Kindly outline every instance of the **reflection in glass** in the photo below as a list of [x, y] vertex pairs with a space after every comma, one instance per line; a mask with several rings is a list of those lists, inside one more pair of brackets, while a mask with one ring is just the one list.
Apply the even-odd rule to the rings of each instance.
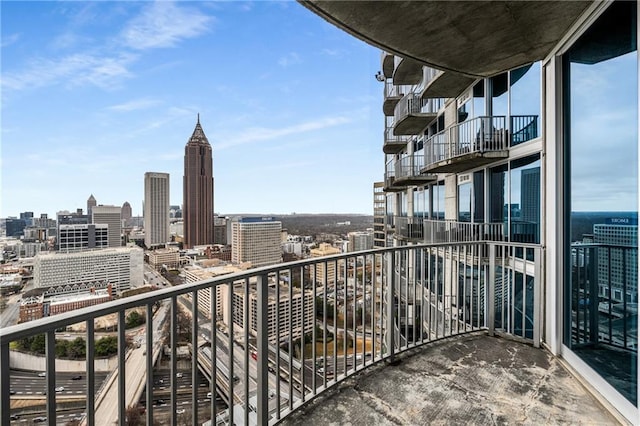
[[565, 234], [565, 293], [564, 343], [630, 402], [637, 405], [637, 322], [638, 318], [637, 255], [638, 156], [637, 44], [636, 40], [637, 2], [614, 2], [565, 54], [563, 67], [565, 139], [568, 160], [564, 191], [568, 193]]

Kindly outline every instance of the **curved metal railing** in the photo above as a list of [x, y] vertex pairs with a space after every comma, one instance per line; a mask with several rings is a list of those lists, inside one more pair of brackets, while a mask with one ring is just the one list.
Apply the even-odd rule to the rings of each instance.
[[[85, 424], [124, 423], [128, 410], [145, 406], [147, 425], [162, 420], [175, 424], [181, 422], [179, 406], [188, 405], [195, 419], [215, 419], [216, 423], [274, 424], [309, 401], [356, 372], [399, 353], [441, 338], [479, 330], [500, 331], [539, 343], [540, 270], [541, 252], [538, 245], [474, 242], [404, 246], [328, 256], [255, 269], [141, 294], [0, 329], [0, 423], [7, 424], [16, 412], [11, 406], [13, 379], [11, 346], [44, 333], [45, 346], [42, 414], [55, 424], [57, 403], [66, 397], [56, 390], [65, 377], [57, 373], [56, 351], [58, 330], [80, 323], [86, 328], [86, 401], [82, 407]], [[92, 391], [96, 385], [94, 366], [96, 327], [107, 317], [116, 317], [118, 370], [112, 384], [106, 386], [100, 398]], [[169, 356], [168, 391], [154, 388], [154, 358], [162, 352]], [[125, 329], [129, 310], [140, 309], [148, 319], [144, 336], [132, 337]], [[177, 347], [190, 340], [191, 367], [179, 369]], [[196, 386], [204, 367], [212, 381], [207, 388]], [[178, 392], [184, 375], [192, 381], [188, 393]], [[160, 396], [169, 407], [168, 415], [154, 408]], [[231, 408], [227, 410], [215, 399], [223, 391]], [[140, 405], [137, 400], [141, 388], [146, 388], [146, 397]]]

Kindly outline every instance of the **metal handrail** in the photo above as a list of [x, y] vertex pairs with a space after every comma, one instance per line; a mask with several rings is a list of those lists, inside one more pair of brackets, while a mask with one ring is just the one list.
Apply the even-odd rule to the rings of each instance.
[[420, 95], [416, 93], [408, 93], [403, 96], [395, 107], [394, 114], [394, 119], [396, 123], [398, 123], [409, 115], [418, 114], [423, 113], [423, 107], [428, 104], [427, 100], [422, 99]]
[[[46, 334], [47, 417], [55, 419], [55, 329], [82, 322], [87, 324], [87, 360], [93, 358], [94, 319], [114, 313], [118, 318], [118, 372], [127, 372], [117, 376], [119, 424], [124, 424], [126, 391], [130, 373], [126, 368], [125, 310], [145, 306], [148, 318], [153, 318], [152, 307], [157, 301], [167, 304], [171, 345], [170, 414], [172, 423], [176, 423], [177, 362], [176, 358], [178, 305], [191, 301], [191, 342], [201, 346], [200, 333], [214, 343], [210, 358], [203, 359], [203, 352], [193, 348], [192, 364], [193, 380], [200, 365], [208, 366], [212, 384], [211, 418], [217, 418], [215, 403], [216, 382], [235, 396], [228, 399], [243, 412], [246, 425], [250, 410], [256, 414], [258, 424], [270, 424], [280, 420], [313, 398], [362, 369], [409, 349], [446, 337], [479, 330], [508, 333], [539, 343], [540, 316], [506, 315], [504, 307], [520, 303], [510, 309], [529, 314], [532, 306], [528, 296], [519, 301], [512, 298], [505, 285], [518, 285], [503, 277], [496, 278], [496, 266], [531, 275], [541, 266], [540, 246], [530, 244], [460, 242], [385, 248], [333, 255], [259, 268], [125, 298], [0, 329], [0, 367], [4, 373], [0, 379], [0, 423], [8, 425], [11, 412], [9, 395], [10, 379], [9, 347], [11, 342], [39, 334]], [[294, 348], [296, 339], [304, 336], [317, 343], [311, 353], [302, 351], [286, 356], [270, 353], [273, 338]], [[438, 283], [444, 276], [445, 262], [453, 262], [463, 285], [449, 295]], [[226, 334], [217, 327], [217, 309], [222, 307], [215, 297], [217, 289], [230, 292], [225, 309], [231, 322]], [[198, 298], [208, 291], [212, 298], [210, 331], [202, 334]], [[144, 373], [153, 369], [152, 354], [159, 349], [154, 340], [153, 327], [147, 329]], [[257, 376], [250, 375], [249, 338], [251, 328], [255, 326]], [[147, 374], [147, 424], [153, 423], [153, 384], [151, 375]], [[238, 352], [237, 339], [244, 349], [243, 356], [235, 361], [244, 371], [233, 371], [234, 363], [227, 364], [223, 355]], [[534, 289], [527, 287], [522, 291], [538, 294], [542, 277], [538, 272]], [[269, 374], [276, 374], [276, 389], [269, 388]], [[93, 363], [87, 362], [87, 377], [94, 378]], [[86, 412], [90, 423], [96, 413], [92, 405]], [[127, 359], [139, 356], [142, 349], [132, 349]], [[198, 386], [192, 386], [192, 401], [197, 399]], [[242, 334], [234, 333], [238, 326], [237, 321], [243, 321]], [[363, 343], [350, 349], [347, 339]], [[229, 422], [233, 423], [234, 409], [227, 412]], [[323, 344], [325, 356], [315, 348]], [[346, 308], [338, 317], [338, 305]], [[394, 218], [397, 227], [403, 225], [399, 218]], [[327, 351], [327, 345], [333, 346], [332, 356]], [[521, 257], [523, 251], [533, 255]], [[255, 391], [248, 382], [256, 383]]]

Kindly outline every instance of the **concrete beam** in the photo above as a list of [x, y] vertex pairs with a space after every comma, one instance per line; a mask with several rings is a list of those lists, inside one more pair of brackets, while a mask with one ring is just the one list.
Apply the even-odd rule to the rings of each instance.
[[333, 24], [370, 44], [386, 51], [438, 69], [453, 71], [475, 78], [490, 76], [544, 58], [583, 12], [592, 4], [594, 0], [576, 1], [496, 1], [490, 0], [464, 1], [345, 1], [305, 0], [300, 3]]

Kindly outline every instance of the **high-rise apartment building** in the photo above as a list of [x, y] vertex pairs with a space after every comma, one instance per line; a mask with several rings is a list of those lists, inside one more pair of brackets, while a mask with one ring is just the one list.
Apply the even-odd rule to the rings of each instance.
[[374, 227], [374, 247], [385, 247], [386, 240], [385, 223], [385, 203], [384, 182], [374, 182], [373, 187], [373, 205]]
[[232, 219], [232, 263], [250, 262], [255, 267], [271, 265], [282, 262], [281, 239], [282, 223], [271, 217], [249, 217], [243, 218], [237, 217]]
[[169, 226], [170, 204], [169, 200], [170, 194], [170, 178], [168, 173], [146, 172], [144, 178], [144, 218], [145, 240], [145, 246], [149, 248], [161, 246], [168, 242], [170, 238]]
[[72, 224], [66, 225], [64, 224], [59, 226], [57, 239], [59, 252], [67, 252], [99, 248], [108, 248], [108, 224]]
[[133, 284], [142, 284], [143, 278], [143, 250], [137, 247], [120, 247], [95, 250], [90, 250], [71, 253], [54, 252], [50, 253], [39, 253], [34, 259], [34, 285], [39, 288], [60, 287], [106, 282], [112, 285], [113, 289], [117, 293], [130, 289]]
[[201, 126], [198, 114], [198, 120], [193, 133], [185, 147], [183, 189], [184, 248], [191, 248], [195, 246], [213, 244], [214, 232], [214, 187], [213, 172], [212, 149]]
[[[311, 279], [318, 283], [335, 284], [337, 273], [343, 263], [330, 261], [325, 264], [321, 263], [316, 265], [312, 265], [310, 269]], [[341, 253], [340, 249], [333, 247], [327, 243], [321, 243], [318, 247], [310, 250], [310, 257], [316, 258], [334, 255]]]
[[91, 194], [87, 201], [87, 214], [90, 219], [92, 216], [92, 210], [97, 204], [97, 202], [93, 194]]
[[92, 208], [92, 224], [108, 224], [108, 247], [120, 247], [122, 244], [121, 233], [122, 235], [121, 207], [117, 206], [112, 206], [100, 205]]
[[349, 232], [348, 235], [349, 247], [348, 249], [350, 252], [366, 250], [372, 249], [374, 246], [374, 233], [369, 231], [356, 231], [354, 232]]

